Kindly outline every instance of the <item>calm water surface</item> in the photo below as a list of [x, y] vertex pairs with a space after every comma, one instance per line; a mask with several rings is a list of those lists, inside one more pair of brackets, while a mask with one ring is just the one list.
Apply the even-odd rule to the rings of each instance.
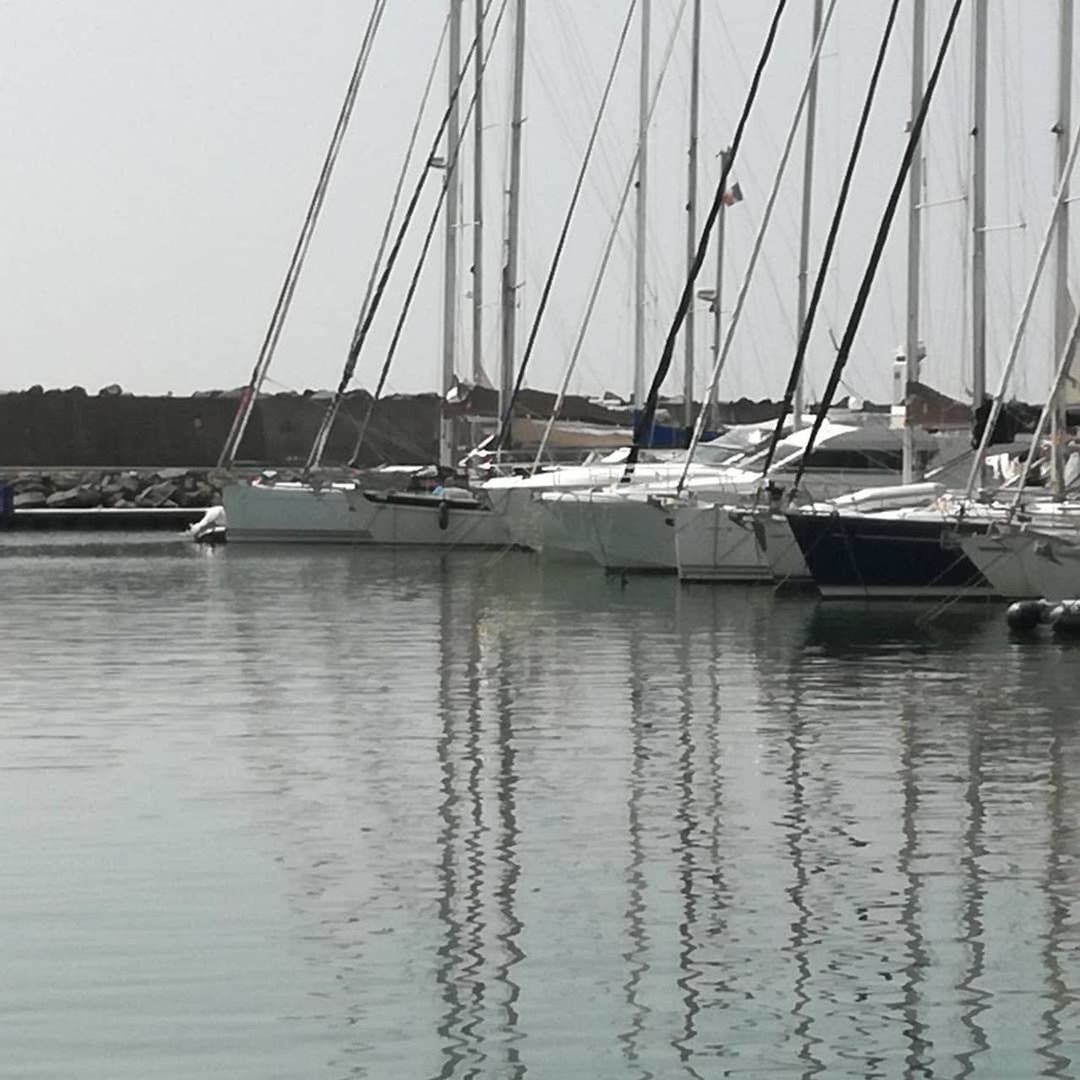
[[834, 607], [742, 589], [681, 588], [671, 579], [610, 579], [588, 568], [544, 566], [530, 557], [350, 550], [201, 549], [174, 538], [12, 535], [1, 540], [0, 670], [0, 1075], [20, 1078], [671, 1077], [1080, 1077], [1080, 832], [1080, 648], [1068, 643], [1010, 641], [999, 609], [956, 609], [927, 629], [905, 608]]

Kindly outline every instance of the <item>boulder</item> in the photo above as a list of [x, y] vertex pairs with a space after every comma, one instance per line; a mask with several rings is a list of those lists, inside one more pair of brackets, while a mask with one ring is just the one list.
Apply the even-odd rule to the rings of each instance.
[[144, 485], [138, 474], [131, 472], [119, 475], [116, 479], [116, 483], [127, 499], [133, 499]]
[[84, 509], [93, 508], [101, 505], [102, 499], [101, 493], [92, 486], [81, 486], [75, 488], [55, 492], [46, 499], [46, 506], [50, 508], [63, 509]]
[[72, 490], [80, 486], [84, 482], [81, 473], [65, 472], [51, 474], [52, 487], [56, 492]]
[[111, 474], [103, 477], [98, 486], [103, 498], [107, 501], [123, 494], [124, 490], [119, 481], [120, 479], [117, 475]]
[[134, 501], [138, 507], [154, 508], [161, 507], [172, 500], [177, 490], [176, 485], [169, 481], [161, 481], [150, 486], [139, 492]]
[[48, 486], [46, 478], [35, 474], [20, 474], [12, 483], [13, 489], [17, 495], [21, 493], [42, 493], [46, 491]]
[[177, 505], [184, 508], [204, 508], [210, 506], [212, 502], [208, 489], [202, 488], [194, 490], [181, 490], [176, 493], [174, 500]]
[[115, 383], [101, 388], [98, 392], [98, 397], [105, 397], [120, 396], [124, 393], [122, 388], [119, 384]]

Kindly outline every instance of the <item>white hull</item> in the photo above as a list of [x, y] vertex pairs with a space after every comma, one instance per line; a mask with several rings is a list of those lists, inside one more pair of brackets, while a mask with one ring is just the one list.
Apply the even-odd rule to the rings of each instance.
[[784, 515], [777, 513], [771, 513], [765, 516], [765, 534], [767, 542], [765, 556], [769, 564], [772, 577], [778, 586], [803, 587], [813, 585], [813, 579], [801, 550]]
[[[1075, 594], [1061, 591], [1066, 585], [1072, 560], [1072, 546], [1080, 537], [1080, 518], [1075, 502], [1047, 502], [1028, 506], [1030, 521], [1025, 525], [1012, 525], [1006, 518], [1009, 510], [1001, 505], [992, 506], [988, 512], [997, 516], [987, 532], [961, 536], [961, 546], [964, 552], [1002, 597], [1008, 599], [1073, 599]], [[1059, 548], [1063, 555], [1063, 567], [1052, 566]]]
[[535, 550], [541, 550], [543, 541], [543, 508], [539, 500], [539, 491], [528, 487], [510, 487], [490, 488], [485, 486], [484, 491], [493, 511], [501, 521], [511, 544]]
[[779, 582], [785, 584], [801, 584], [811, 579], [801, 552], [784, 517], [764, 510], [717, 505], [691, 506], [679, 508], [675, 516], [676, 547], [680, 580], [704, 582]]
[[[590, 560], [589, 546], [581, 539], [577, 525], [568, 530], [544, 496], [549, 493], [587, 499], [590, 492], [618, 483], [626, 470], [623, 463], [603, 463], [586, 466], [570, 466], [537, 473], [526, 477], [499, 477], [485, 483], [481, 489], [495, 512], [504, 519], [507, 533], [514, 544], [541, 552], [548, 559]], [[681, 461], [641, 463], [634, 470], [635, 484], [677, 481], [685, 467]], [[697, 463], [691, 467], [690, 476], [713, 475], [717, 469]]]
[[576, 558], [595, 562], [609, 570], [670, 571], [675, 567], [673, 530], [669, 522], [669, 512], [645, 500], [602, 493], [580, 492], [552, 492], [541, 496], [543, 533], [541, 544], [545, 557]]
[[593, 496], [589, 504], [590, 532], [588, 550], [593, 559], [609, 571], [648, 571], [673, 572], [676, 566], [673, 508], [663, 501], [615, 496]]
[[229, 543], [264, 542], [410, 545], [448, 547], [502, 547], [510, 542], [503, 521], [483, 504], [457, 500], [443, 502], [417, 493], [369, 492], [351, 485], [333, 485], [317, 489], [305, 484], [262, 485], [234, 483], [223, 488], [223, 500], [228, 524], [227, 531]]
[[1021, 599], [1041, 597], [1040, 587], [1030, 571], [1030, 560], [1023, 551], [1031, 546], [1031, 536], [1020, 532], [1008, 533], [991, 532], [984, 534], [964, 535], [959, 542], [964, 553], [990, 583], [997, 594], [1006, 599]]
[[1077, 534], [1073, 533], [1070, 537], [1049, 535], [1033, 537], [1033, 541], [1024, 550], [1022, 557], [1025, 567], [1037, 586], [1035, 596], [1054, 601], [1080, 598], [1080, 545]]
[[763, 582], [772, 580], [771, 571], [754, 528], [754, 516], [751, 511], [723, 505], [689, 506], [679, 507], [675, 514], [677, 567], [680, 579], [684, 581], [713, 582], [735, 581]]

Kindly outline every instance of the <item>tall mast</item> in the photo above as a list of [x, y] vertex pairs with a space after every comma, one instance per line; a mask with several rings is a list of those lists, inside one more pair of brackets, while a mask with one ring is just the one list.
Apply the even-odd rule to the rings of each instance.
[[[1059, 14], [1058, 67], [1058, 118], [1053, 130], [1056, 138], [1056, 174], [1059, 181], [1065, 180], [1070, 146], [1072, 65], [1074, 15], [1074, 0], [1060, 0]], [[1069, 247], [1069, 190], [1065, 185], [1057, 211], [1055, 247], [1056, 281], [1054, 313], [1054, 361], [1065, 349], [1069, 337], [1072, 318], [1072, 307], [1068, 287]], [[1064, 480], [1062, 444], [1064, 432], [1064, 401], [1059, 393], [1051, 411], [1051, 471], [1053, 494], [1060, 499], [1064, 491]]]
[[638, 155], [636, 206], [635, 270], [634, 373], [633, 391], [635, 408], [639, 410], [644, 407], [645, 387], [645, 323], [647, 196], [651, 15], [651, 0], [641, 0], [641, 38], [640, 61]]
[[483, 162], [483, 135], [484, 113], [483, 106], [484, 0], [475, 0], [475, 88], [474, 92], [473, 223], [472, 307], [472, 378], [475, 385], [483, 384], [486, 380], [482, 362], [483, 334], [483, 229], [484, 205]]
[[972, 406], [977, 409], [982, 405], [986, 394], [986, 161], [988, 14], [988, 0], [975, 0], [973, 44], [974, 55], [971, 189], [972, 257]]
[[[905, 339], [905, 372], [903, 398], [906, 403], [906, 385], [919, 377], [920, 325], [920, 265], [921, 259], [920, 206], [922, 198], [922, 154], [921, 143], [915, 147], [910, 170], [908, 188], [909, 200], [908, 223], [906, 334]], [[914, 0], [911, 108], [909, 127], [913, 126], [921, 106], [925, 80], [926, 0]], [[914, 429], [907, 423], [905, 406], [905, 420], [903, 430], [903, 483], [910, 483], [914, 478]]]
[[[716, 252], [716, 275], [712, 299], [713, 333], [711, 348], [713, 369], [717, 366], [722, 340], [722, 302], [725, 249], [725, 228], [727, 204], [722, 201], [718, 211], [715, 228]], [[718, 392], [718, 381], [713, 381], [708, 392], [707, 417], [709, 424], [714, 424], [717, 420]], [[731, 153], [730, 149], [724, 149], [721, 153], [721, 174], [726, 170]]]
[[[698, 147], [699, 137], [701, 24], [701, 0], [694, 0], [693, 9], [692, 33], [690, 98], [690, 126], [688, 156], [687, 215], [687, 270], [688, 276], [692, 271], [698, 239], [697, 228]], [[695, 420], [693, 404], [695, 364], [695, 334], [694, 309], [692, 304], [688, 310], [684, 325], [685, 343], [684, 386], [684, 423], [687, 428], [691, 428]]]
[[526, 17], [526, 0], [516, 0], [512, 87], [510, 160], [506, 225], [505, 258], [502, 275], [502, 332], [499, 386], [499, 416], [504, 417], [513, 393], [515, 371], [515, 344], [520, 205], [522, 128], [524, 121], [523, 106]]
[[456, 373], [456, 351], [459, 177], [457, 157], [460, 137], [460, 117], [457, 94], [461, 71], [461, 29], [463, 0], [450, 0], [450, 14], [448, 68], [448, 92], [451, 104], [446, 135], [445, 218], [446, 226], [444, 279], [441, 386], [444, 408], [440, 426], [439, 462], [445, 466], [453, 465], [454, 450], [453, 421], [445, 415], [445, 399], [453, 387]]
[[[797, 314], [796, 325], [801, 335], [808, 308], [808, 282], [815, 138], [819, 71], [819, 59], [814, 60], [807, 102], [806, 133], [803, 176], [798, 283]], [[800, 373], [793, 400], [794, 424], [801, 427], [805, 404], [805, 374]], [[822, 24], [823, 0], [814, 0], [812, 27], [812, 48], [816, 47]]]

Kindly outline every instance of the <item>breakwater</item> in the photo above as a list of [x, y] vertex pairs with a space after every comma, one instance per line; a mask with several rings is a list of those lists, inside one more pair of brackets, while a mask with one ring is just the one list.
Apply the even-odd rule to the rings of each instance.
[[[237, 394], [212, 392], [185, 397], [143, 397], [116, 392], [91, 395], [80, 389], [35, 390], [0, 395], [0, 470], [79, 469], [101, 471], [138, 469], [140, 474], [163, 469], [210, 469], [215, 465], [237, 410]], [[261, 395], [251, 418], [238, 457], [241, 462], [299, 465], [306, 459], [327, 402], [324, 393]], [[358, 465], [369, 466], [388, 461], [423, 464], [437, 457], [439, 398], [434, 394], [383, 399], [375, 405]], [[360, 391], [347, 396], [327, 446], [326, 462], [336, 464], [347, 462], [355, 451], [359, 429], [370, 406], [370, 394]]]
[[[92, 395], [79, 387], [52, 391], [36, 387], [26, 391], [0, 394], [0, 470], [93, 470], [108, 476], [109, 471], [138, 469], [140, 475], [167, 468], [212, 470], [224, 444], [237, 409], [239, 393], [211, 391], [190, 396], [134, 396], [112, 386]], [[385, 463], [425, 464], [438, 458], [440, 399], [434, 394], [390, 396], [372, 404], [368, 392], [360, 390], [346, 395], [323, 457], [328, 465], [342, 465], [353, 459], [361, 426], [371, 410], [367, 433], [355, 463], [363, 469]], [[240, 448], [237, 461], [287, 467], [301, 466], [306, 459], [328, 401], [326, 391], [260, 395]], [[564, 401], [562, 419], [625, 426], [633, 422], [630, 410], [571, 397]], [[775, 402], [744, 400], [720, 405], [717, 419], [724, 424], [755, 422], [777, 415]], [[497, 410], [494, 393], [473, 387], [453, 408], [462, 419], [494, 416]], [[518, 412], [547, 418], [554, 402], [553, 395], [527, 389], [521, 396]], [[469, 427], [460, 424], [462, 446], [469, 442]]]
[[105, 509], [143, 510], [204, 508], [220, 501], [220, 491], [206, 470], [175, 468], [158, 470], [42, 470], [0, 471], [0, 486], [8, 487], [12, 492], [11, 507], [15, 510], [64, 510], [71, 511]]

